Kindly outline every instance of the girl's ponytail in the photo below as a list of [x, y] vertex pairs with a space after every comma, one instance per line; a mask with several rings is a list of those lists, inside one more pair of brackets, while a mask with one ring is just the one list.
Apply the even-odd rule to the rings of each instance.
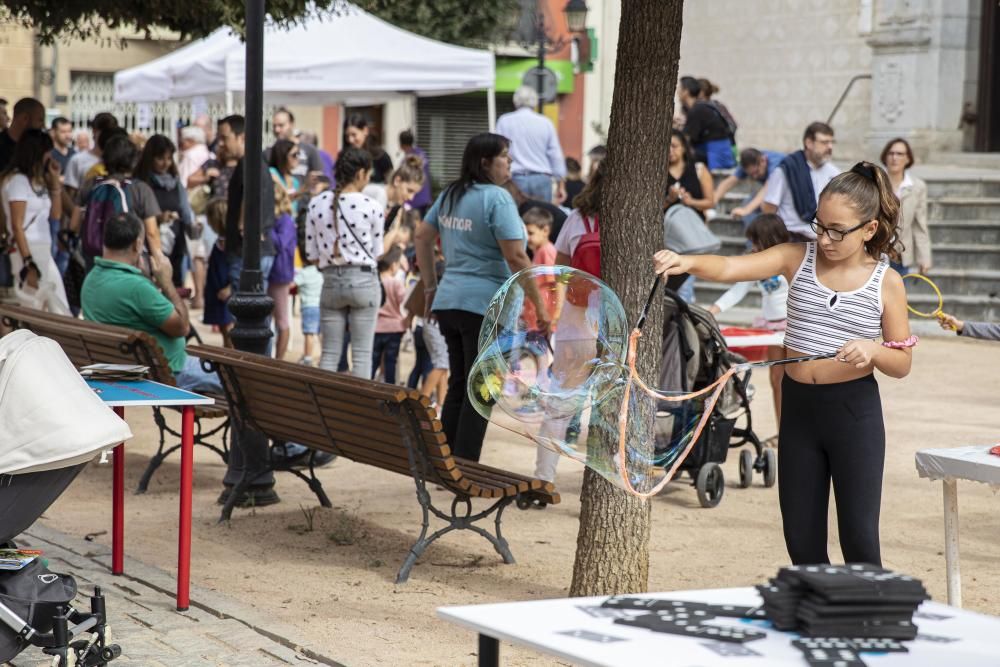
[[876, 259], [886, 253], [892, 260], [898, 260], [903, 249], [898, 236], [898, 225], [900, 205], [887, 174], [881, 167], [870, 162], [863, 161], [854, 165], [850, 171], [842, 173], [832, 179], [822, 192], [820, 198], [836, 194], [848, 199], [863, 221], [877, 220], [877, 227], [874, 236], [865, 244], [866, 252]]

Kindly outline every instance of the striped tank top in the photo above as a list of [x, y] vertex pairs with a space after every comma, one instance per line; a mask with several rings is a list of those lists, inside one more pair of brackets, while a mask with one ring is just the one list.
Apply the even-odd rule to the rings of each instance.
[[816, 276], [817, 243], [808, 243], [806, 254], [790, 285], [787, 300], [788, 317], [784, 340], [784, 347], [809, 355], [832, 353], [849, 341], [859, 339], [875, 340], [881, 336], [881, 319], [883, 307], [881, 288], [885, 274], [889, 267], [888, 259], [883, 256], [864, 285], [856, 290], [839, 293], [823, 285]]

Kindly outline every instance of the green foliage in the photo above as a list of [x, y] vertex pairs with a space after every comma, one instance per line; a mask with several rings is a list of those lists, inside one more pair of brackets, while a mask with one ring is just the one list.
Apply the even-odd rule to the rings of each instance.
[[[244, 0], [198, 0], [194, 2], [175, 0], [0, 0], [0, 19], [9, 19], [35, 29], [40, 41], [47, 44], [59, 39], [112, 40], [110, 32], [120, 28], [133, 29], [147, 32], [159, 28], [181, 33], [186, 38], [195, 39], [206, 36], [219, 27], [229, 25], [242, 33], [245, 21]], [[393, 24], [430, 38], [466, 45], [480, 45], [503, 38], [510, 30], [510, 17], [519, 2], [512, 0], [356, 0], [359, 6]], [[287, 27], [299, 22], [314, 6], [316, 11], [344, 11], [345, 0], [267, 0], [266, 9], [274, 23]]]

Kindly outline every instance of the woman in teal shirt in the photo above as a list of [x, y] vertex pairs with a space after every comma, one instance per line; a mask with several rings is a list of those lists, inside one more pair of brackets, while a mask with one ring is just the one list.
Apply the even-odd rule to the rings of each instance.
[[484, 132], [471, 138], [464, 151], [460, 176], [441, 193], [418, 228], [415, 239], [418, 262], [421, 267], [434, 266], [434, 247], [439, 237], [447, 268], [439, 286], [434, 271], [423, 271], [427, 317], [436, 317], [448, 347], [451, 374], [441, 416], [445, 433], [454, 454], [478, 462], [488, 422], [472, 406], [467, 396], [467, 379], [478, 351], [478, 338], [485, 313], [494, 294], [513, 273], [532, 266], [526, 252], [526, 231], [512, 197], [501, 186], [511, 179], [508, 139], [499, 135]]

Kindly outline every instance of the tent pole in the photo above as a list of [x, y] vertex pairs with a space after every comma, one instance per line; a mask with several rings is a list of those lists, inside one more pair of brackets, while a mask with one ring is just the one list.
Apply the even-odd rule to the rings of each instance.
[[233, 93], [231, 90], [227, 90], [225, 94], [225, 101], [226, 115], [228, 116], [234, 114], [234, 108]]
[[488, 117], [489, 131], [494, 131], [496, 124], [496, 100], [495, 89], [494, 87], [490, 87], [487, 92]]

